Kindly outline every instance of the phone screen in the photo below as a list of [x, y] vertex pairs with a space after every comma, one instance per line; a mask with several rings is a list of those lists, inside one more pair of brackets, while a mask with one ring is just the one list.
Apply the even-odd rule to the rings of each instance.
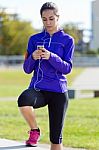
[[44, 45], [37, 45], [37, 49], [44, 48]]

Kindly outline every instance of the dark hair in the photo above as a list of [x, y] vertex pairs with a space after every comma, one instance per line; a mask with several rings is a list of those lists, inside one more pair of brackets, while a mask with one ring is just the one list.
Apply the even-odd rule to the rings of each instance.
[[42, 12], [45, 10], [50, 9], [48, 10], [53, 10], [56, 16], [60, 15], [58, 13], [58, 8], [56, 4], [52, 2], [47, 2], [43, 4], [40, 10], [40, 14], [42, 18]]

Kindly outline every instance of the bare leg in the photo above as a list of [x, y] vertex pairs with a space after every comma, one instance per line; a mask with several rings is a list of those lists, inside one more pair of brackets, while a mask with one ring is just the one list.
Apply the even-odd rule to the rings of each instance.
[[51, 142], [51, 150], [63, 150], [63, 145], [61, 144], [52, 144]]
[[31, 129], [37, 129], [37, 127], [38, 129], [37, 124], [34, 111], [33, 108], [34, 107], [29, 106], [25, 106], [23, 107], [19, 107], [20, 111], [27, 122]]

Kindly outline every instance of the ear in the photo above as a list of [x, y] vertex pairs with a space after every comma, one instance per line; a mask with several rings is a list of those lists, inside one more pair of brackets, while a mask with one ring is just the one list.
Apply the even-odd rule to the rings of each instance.
[[59, 19], [59, 15], [57, 15], [57, 22]]

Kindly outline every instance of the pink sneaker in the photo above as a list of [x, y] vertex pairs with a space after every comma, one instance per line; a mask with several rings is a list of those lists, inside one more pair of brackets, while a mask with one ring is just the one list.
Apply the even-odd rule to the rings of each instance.
[[38, 129], [38, 131], [35, 129], [30, 131], [29, 132], [30, 135], [29, 138], [26, 142], [26, 146], [31, 146], [36, 147], [38, 143], [40, 136], [40, 131]]

